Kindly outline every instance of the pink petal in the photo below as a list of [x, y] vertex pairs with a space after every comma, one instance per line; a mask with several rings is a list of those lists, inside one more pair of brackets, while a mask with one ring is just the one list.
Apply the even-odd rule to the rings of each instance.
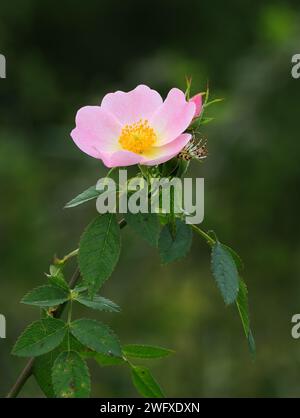
[[144, 156], [144, 160], [140, 164], [147, 165], [155, 165], [160, 164], [176, 156], [191, 139], [191, 134], [182, 134], [171, 142], [161, 147], [156, 147], [152, 149], [152, 153], [150, 150], [149, 154]]
[[126, 150], [120, 150], [113, 153], [105, 153], [103, 152], [100, 157], [106, 167], [110, 168], [113, 167], [117, 167], [128, 166], [137, 164], [141, 163], [143, 157], [139, 154], [134, 153]]
[[122, 127], [116, 119], [110, 114], [102, 109], [98, 106], [87, 106], [82, 108], [77, 112], [76, 119], [76, 128], [71, 133], [71, 137], [80, 149], [89, 155], [95, 158], [99, 158], [99, 153], [104, 152], [117, 150], [119, 147], [118, 140]]
[[100, 154], [98, 150], [95, 145], [97, 142], [96, 138], [92, 135], [88, 134], [84, 131], [77, 128], [76, 128], [71, 131], [71, 136], [74, 142], [80, 150], [89, 155], [93, 157], [98, 159], [100, 158]]
[[103, 99], [101, 104], [101, 108], [111, 113], [119, 120], [122, 125], [134, 123], [141, 119], [149, 119], [152, 114], [157, 110], [163, 102], [161, 96], [154, 90], [145, 85], [139, 85], [134, 90], [127, 92], [118, 91], [114, 93], [107, 94]]
[[195, 118], [200, 116], [202, 108], [202, 94], [200, 93], [191, 98], [190, 101], [194, 103], [196, 107], [194, 117]]
[[158, 135], [159, 139], [158, 146], [166, 144], [177, 138], [180, 134], [184, 132], [191, 122], [195, 113], [195, 104], [191, 102], [186, 101], [184, 93], [180, 90], [176, 88], [170, 89], [170, 91], [166, 99], [150, 120], [150, 125], [154, 128]]

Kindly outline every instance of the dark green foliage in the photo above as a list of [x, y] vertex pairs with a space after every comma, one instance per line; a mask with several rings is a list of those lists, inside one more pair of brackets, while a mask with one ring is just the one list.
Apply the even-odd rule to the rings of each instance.
[[115, 214], [108, 213], [95, 218], [85, 231], [80, 241], [79, 252], [79, 267], [85, 283], [88, 287], [90, 295], [94, 295], [96, 291], [100, 288], [104, 281], [108, 279], [112, 273], [116, 265], [119, 258], [121, 245], [120, 234], [120, 229]]
[[161, 232], [159, 240], [158, 247], [162, 263], [166, 264], [179, 259], [187, 255], [190, 249], [192, 241], [192, 232], [190, 227], [183, 221], [176, 219], [176, 226], [175, 235], [173, 237], [168, 224], [164, 226]]
[[236, 299], [238, 294], [239, 285], [238, 272], [234, 261], [229, 251], [221, 243], [217, 242], [212, 246], [211, 262], [212, 272], [215, 279], [220, 290], [226, 305], [233, 303]]

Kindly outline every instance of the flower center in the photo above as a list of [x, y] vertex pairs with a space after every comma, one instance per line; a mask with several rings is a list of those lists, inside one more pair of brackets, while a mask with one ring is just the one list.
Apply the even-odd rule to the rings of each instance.
[[149, 125], [148, 120], [144, 120], [140, 119], [139, 121], [130, 125], [125, 125], [122, 130], [119, 138], [119, 142], [123, 149], [139, 154], [143, 154], [144, 152], [149, 150], [157, 140], [157, 136], [154, 130]]

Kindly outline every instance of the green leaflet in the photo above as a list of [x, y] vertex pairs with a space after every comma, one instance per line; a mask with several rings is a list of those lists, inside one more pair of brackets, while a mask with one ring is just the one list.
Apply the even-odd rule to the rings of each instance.
[[55, 396], [53, 389], [51, 375], [52, 367], [55, 360], [62, 350], [58, 346], [57, 348], [46, 354], [36, 357], [33, 367], [33, 374], [38, 384], [46, 397], [50, 398], [54, 398]]
[[254, 337], [251, 330], [249, 331], [248, 340], [248, 345], [250, 352], [255, 359], [256, 353], [256, 346]]
[[47, 275], [48, 279], [50, 284], [60, 287], [66, 291], [69, 291], [69, 287], [65, 279], [60, 267], [53, 265], [51, 265], [50, 268], [50, 275]]
[[239, 281], [239, 291], [238, 296], [236, 302], [238, 310], [249, 347], [249, 351], [250, 351], [252, 355], [255, 355], [256, 350], [255, 346], [255, 342], [250, 326], [249, 308], [248, 303], [248, 292], [247, 287], [245, 283], [241, 278]]
[[75, 287], [73, 290], [75, 292], [79, 293], [83, 293], [87, 291], [88, 289], [88, 287], [87, 286], [83, 286], [80, 284], [76, 286]]
[[96, 198], [99, 196], [100, 192], [96, 190], [96, 185], [89, 187], [88, 189], [81, 193], [65, 205], [65, 208], [70, 208], [75, 207], [88, 201]]
[[107, 355], [101, 353], [97, 353], [92, 351], [87, 351], [82, 354], [85, 358], [89, 359], [89, 358], [93, 359], [101, 366], [107, 366], [122, 365], [126, 364], [126, 363], [125, 359], [119, 357], [115, 357]]
[[123, 352], [125, 356], [125, 357], [140, 358], [148, 359], [155, 358], [160, 358], [168, 356], [174, 353], [174, 351], [169, 349], [167, 349], [160, 347], [148, 345], [129, 344], [123, 346]]
[[91, 298], [87, 296], [80, 295], [74, 299], [81, 304], [96, 310], [111, 312], [120, 312], [121, 308], [113, 302], [108, 299], [105, 298], [98, 295], [95, 295], [92, 300]]
[[40, 387], [44, 393], [48, 398], [54, 398], [55, 396], [52, 383], [52, 371], [53, 365], [58, 355], [69, 348], [82, 354], [86, 353], [85, 348], [82, 344], [71, 335], [67, 333], [64, 338], [61, 344], [56, 348], [50, 352], [40, 356], [36, 357], [34, 362], [33, 369], [33, 374], [37, 381]]
[[24, 357], [33, 357], [41, 355], [52, 350], [60, 344], [63, 339], [67, 329], [65, 323], [61, 320], [50, 318], [43, 319], [34, 322], [28, 326], [18, 339], [13, 349], [12, 354]]
[[213, 104], [218, 103], [224, 101], [224, 98], [216, 98], [218, 99], [214, 99], [209, 102], [207, 102], [203, 105], [204, 107], [205, 108], [206, 108], [212, 105]]
[[62, 398], [84, 398], [89, 397], [90, 391], [90, 378], [87, 366], [85, 362], [77, 352], [73, 351], [63, 351], [56, 359], [52, 371], [52, 379], [54, 391], [57, 397]]
[[244, 265], [243, 261], [239, 255], [238, 256], [237, 252], [230, 247], [224, 244], [221, 245], [231, 254], [231, 255], [233, 259], [238, 270], [238, 271], [242, 272], [244, 269]]
[[240, 279], [239, 282], [239, 291], [238, 296], [236, 302], [240, 316], [244, 331], [247, 338], [248, 338], [249, 333], [250, 329], [249, 310], [248, 305], [248, 292], [246, 284]]
[[183, 257], [187, 254], [190, 249], [192, 241], [192, 232], [191, 228], [182, 221], [176, 218], [176, 235], [174, 240], [172, 236], [168, 225], [164, 226], [161, 232], [158, 246], [161, 259], [163, 263], [168, 263], [179, 259]]
[[125, 214], [124, 213], [124, 217], [129, 226], [130, 226], [143, 238], [148, 241], [149, 244], [155, 247], [157, 247], [158, 240], [160, 231], [160, 224], [159, 219], [156, 213], [141, 213], [133, 214], [129, 212]]
[[109, 327], [97, 321], [89, 319], [80, 319], [75, 321], [70, 324], [70, 330], [74, 337], [78, 339], [82, 344], [95, 351], [103, 354], [118, 357], [122, 357], [122, 353], [119, 341], [117, 337]]
[[21, 303], [42, 307], [50, 307], [55, 306], [61, 304], [65, 302], [69, 299], [69, 292], [60, 287], [55, 286], [51, 285], [44, 285], [36, 288], [27, 294], [22, 298]]
[[212, 273], [215, 279], [220, 290], [226, 305], [233, 303], [236, 299], [238, 294], [239, 287], [239, 283], [238, 272], [234, 261], [231, 255], [225, 247], [221, 243], [217, 241], [212, 247], [211, 263]]
[[79, 267], [85, 283], [88, 286], [90, 295], [94, 295], [103, 283], [112, 273], [119, 258], [121, 245], [120, 234], [120, 229], [115, 214], [108, 213], [97, 217], [89, 224], [80, 241], [79, 250]]
[[147, 398], [163, 398], [164, 396], [163, 392], [159, 385], [155, 380], [147, 367], [135, 366], [131, 365], [131, 374], [133, 383], [140, 395]]

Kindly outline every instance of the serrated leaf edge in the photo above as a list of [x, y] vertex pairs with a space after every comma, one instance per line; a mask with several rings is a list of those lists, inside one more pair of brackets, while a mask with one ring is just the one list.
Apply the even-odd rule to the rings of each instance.
[[[15, 352], [15, 349], [19, 342], [27, 331], [35, 324], [43, 321], [47, 321], [50, 319], [54, 321], [58, 321], [64, 324], [64, 327], [67, 331], [67, 326], [63, 321], [59, 319], [49, 318], [44, 318], [46, 319], [41, 319], [33, 322], [26, 327], [17, 339], [17, 340], [14, 345], [12, 350], [12, 354], [17, 356], [24, 357], [28, 357], [27, 355], [23, 356], [24, 355], [20, 355]], [[36, 342], [29, 347], [31, 347], [50, 337], [63, 330], [63, 328], [62, 328], [58, 330], [57, 330], [51, 334], [49, 334], [40, 340]], [[63, 339], [65, 335], [65, 333], [64, 333], [60, 342], [54, 347], [50, 350], [48, 352], [52, 351], [55, 348], [60, 344]], [[47, 352], [42, 353], [46, 355]]]

